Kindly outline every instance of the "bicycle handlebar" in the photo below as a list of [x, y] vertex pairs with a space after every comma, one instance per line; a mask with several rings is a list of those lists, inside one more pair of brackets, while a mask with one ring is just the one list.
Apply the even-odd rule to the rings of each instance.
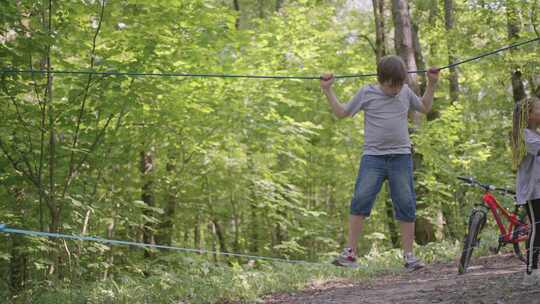
[[457, 179], [461, 180], [472, 186], [476, 186], [485, 190], [486, 191], [496, 191], [501, 193], [505, 195], [509, 195], [514, 196], [516, 195], [515, 191], [505, 188], [500, 188], [493, 185], [480, 183], [473, 177], [466, 177], [458, 176]]

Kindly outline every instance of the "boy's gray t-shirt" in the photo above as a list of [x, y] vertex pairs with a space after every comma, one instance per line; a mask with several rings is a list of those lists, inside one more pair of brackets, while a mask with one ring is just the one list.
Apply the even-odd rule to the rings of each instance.
[[402, 154], [407, 154], [411, 153], [411, 144], [408, 129], [408, 111], [413, 110], [420, 111], [422, 108], [421, 99], [412, 91], [408, 85], [404, 85], [399, 93], [395, 96], [386, 95], [378, 85], [366, 85], [359, 90], [356, 94], [345, 106], [345, 110], [353, 116], [361, 110], [365, 111], [364, 120], [364, 155], [371, 155]]
[[528, 201], [533, 200], [540, 199], [540, 156], [538, 156], [540, 149], [540, 134], [530, 129], [524, 129], [524, 139], [527, 152], [518, 169], [516, 181], [516, 188], [517, 204], [524, 204]]

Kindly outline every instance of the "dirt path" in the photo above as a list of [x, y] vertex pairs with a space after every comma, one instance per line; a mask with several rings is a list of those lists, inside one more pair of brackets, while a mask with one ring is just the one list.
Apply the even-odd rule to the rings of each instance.
[[519, 260], [511, 255], [481, 257], [470, 263], [474, 266], [464, 275], [458, 275], [456, 263], [434, 264], [416, 272], [382, 277], [366, 282], [356, 282], [348, 281], [330, 282], [317, 286], [313, 285], [301, 292], [293, 294], [278, 294], [267, 297], [264, 303], [270, 304], [285, 303], [303, 303], [320, 304], [325, 303], [356, 304], [360, 303], [371, 304], [388, 304], [392, 303], [407, 304], [442, 303], [449, 304], [464, 303], [503, 304], [518, 303], [523, 304], [540, 303], [540, 287], [530, 288], [522, 285], [524, 266]]

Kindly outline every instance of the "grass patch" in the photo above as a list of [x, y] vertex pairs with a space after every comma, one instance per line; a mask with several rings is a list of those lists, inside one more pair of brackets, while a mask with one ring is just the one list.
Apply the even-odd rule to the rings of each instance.
[[[172, 254], [161, 257], [138, 271], [124, 269], [113, 273], [112, 279], [90, 282], [86, 281], [72, 282], [51, 282], [30, 288], [23, 294], [11, 299], [11, 303], [130, 303], [184, 303], [254, 303], [261, 302], [263, 296], [273, 293], [298, 291], [311, 284], [323, 284], [328, 281], [337, 280], [349, 280], [353, 282], [373, 279], [384, 274], [396, 274], [403, 271], [401, 250], [394, 249], [382, 252], [373, 252], [359, 259], [360, 269], [352, 269], [336, 267], [328, 263], [314, 264], [298, 264], [258, 261], [254, 263], [240, 264], [236, 262], [212, 264], [203, 256], [188, 256], [180, 254]], [[456, 261], [461, 251], [461, 243], [444, 241], [414, 248], [416, 252], [426, 263]], [[496, 236], [487, 234], [474, 256], [488, 253], [488, 247]]]

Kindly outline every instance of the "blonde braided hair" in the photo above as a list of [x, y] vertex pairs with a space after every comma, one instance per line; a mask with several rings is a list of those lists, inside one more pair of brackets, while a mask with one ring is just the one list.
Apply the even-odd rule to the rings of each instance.
[[530, 97], [532, 98], [527, 98], [515, 104], [513, 115], [513, 123], [511, 143], [512, 157], [512, 166], [513, 170], [517, 170], [527, 152], [526, 151], [524, 136], [524, 130], [528, 125], [529, 115], [532, 109], [533, 104], [540, 103], [540, 99], [534, 97]]

